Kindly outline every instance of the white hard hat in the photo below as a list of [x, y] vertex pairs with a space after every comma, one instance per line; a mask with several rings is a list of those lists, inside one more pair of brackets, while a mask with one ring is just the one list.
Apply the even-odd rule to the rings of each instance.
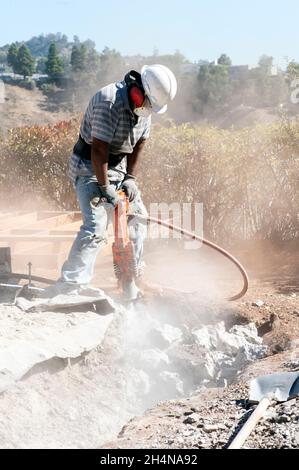
[[177, 90], [177, 82], [175, 77], [171, 70], [165, 66], [158, 64], [148, 66], [146, 65], [142, 67], [141, 74], [142, 85], [151, 104], [153, 111], [160, 114], [164, 113], [167, 109], [167, 103], [175, 98]]

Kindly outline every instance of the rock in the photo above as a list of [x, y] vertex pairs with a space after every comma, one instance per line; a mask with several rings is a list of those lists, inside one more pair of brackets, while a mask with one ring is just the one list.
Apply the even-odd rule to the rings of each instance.
[[295, 310], [294, 309], [293, 314], [299, 316], [299, 310]]
[[249, 343], [248, 343], [244, 345], [244, 347], [239, 350], [238, 354], [235, 359], [235, 364], [240, 366], [239, 369], [241, 369], [244, 364], [250, 362], [254, 362], [255, 360], [263, 358], [266, 354], [267, 350], [268, 349], [266, 345], [253, 345]]
[[274, 417], [274, 422], [279, 424], [286, 423], [290, 421], [290, 418], [287, 416], [283, 415], [279, 415], [279, 416]]
[[198, 384], [211, 383], [211, 381], [216, 385], [227, 385], [228, 381], [236, 374], [238, 370], [242, 370], [246, 363], [264, 357], [268, 347], [263, 345], [263, 340], [258, 336], [257, 329], [254, 323], [246, 325], [237, 325], [226, 331], [225, 322], [220, 322], [214, 325], [207, 325], [203, 327], [192, 330], [192, 338], [198, 348], [198, 353], [196, 361], [194, 361], [194, 348], [192, 349], [193, 353], [190, 357], [190, 361], [188, 355], [181, 356], [180, 351], [175, 347], [168, 351], [172, 360], [184, 370], [190, 372]]
[[199, 329], [193, 330], [192, 333], [195, 343], [209, 350], [212, 349], [217, 349], [218, 339], [220, 332], [225, 332], [225, 326], [224, 321], [214, 326], [205, 326]]
[[206, 449], [207, 447], [206, 443], [204, 442], [197, 442], [196, 445], [197, 448], [200, 449]]
[[206, 424], [205, 426], [204, 424], [203, 431], [207, 433], [211, 433], [215, 432], [219, 429], [219, 425], [217, 424]]
[[276, 417], [277, 419], [277, 414], [275, 410], [271, 409], [268, 409], [265, 414], [264, 419], [270, 421], [275, 422]]
[[244, 340], [253, 344], [262, 344], [262, 339], [258, 337], [258, 334], [257, 329], [254, 323], [250, 323], [246, 325], [236, 325], [232, 327], [229, 331], [230, 334], [241, 338]]
[[183, 422], [185, 424], [193, 424], [198, 422], [200, 418], [200, 417], [197, 413], [193, 413], [187, 417]]
[[257, 329], [259, 337], [262, 337], [273, 330], [279, 328], [280, 324], [280, 322], [279, 318], [276, 314], [272, 313], [270, 316], [269, 320], [261, 324]]
[[218, 426], [218, 429], [224, 431], [228, 430], [227, 429], [227, 426], [224, 424], [220, 423]]
[[185, 437], [189, 437], [193, 435], [194, 434], [194, 430], [192, 429], [186, 429], [188, 430], [184, 430], [182, 433], [183, 436]]
[[162, 325], [157, 324], [149, 333], [151, 339], [157, 347], [165, 348], [171, 345], [172, 343], [181, 341], [183, 337], [183, 333], [180, 329], [168, 324]]
[[227, 444], [227, 441], [224, 439], [218, 439], [217, 442], [218, 446], [223, 446]]
[[265, 304], [264, 303], [262, 300], [258, 300], [254, 302], [253, 301], [252, 306], [260, 308], [261, 307]]
[[0, 354], [0, 392], [4, 391], [15, 382], [20, 379], [31, 369], [37, 364], [56, 358], [64, 359], [80, 357], [82, 353], [90, 351], [102, 344], [105, 338], [106, 332], [114, 317], [112, 314], [102, 316], [98, 315], [83, 323], [68, 328], [61, 332], [54, 329], [49, 329], [41, 332], [39, 336], [33, 341], [28, 339], [12, 341], [7, 347], [1, 349]]

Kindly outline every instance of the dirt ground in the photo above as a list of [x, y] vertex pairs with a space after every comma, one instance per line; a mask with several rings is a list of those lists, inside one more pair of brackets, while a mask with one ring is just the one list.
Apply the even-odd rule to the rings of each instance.
[[[101, 347], [68, 361], [57, 358], [36, 366], [14, 385], [0, 395], [0, 448], [11, 448], [225, 448], [252, 410], [247, 408], [248, 380], [258, 376], [277, 371], [299, 371], [299, 288], [298, 279], [299, 251], [296, 244], [290, 252], [286, 247], [279, 249], [269, 246], [255, 246], [255, 251], [235, 248], [235, 253], [249, 270], [250, 288], [245, 297], [239, 301], [232, 303], [218, 300], [240, 288], [240, 281], [236, 273], [225, 278], [226, 266], [216, 265], [210, 252], [200, 254], [199, 270], [184, 266], [179, 254], [165, 249], [162, 266], [159, 252], [149, 252], [147, 259], [147, 275], [149, 282], [155, 281], [156, 292], [148, 294], [147, 305], [150, 313], [115, 319]], [[247, 365], [236, 374], [231, 383], [215, 386], [190, 380], [190, 371], [198, 372], [199, 350], [192, 346], [179, 351], [177, 357], [181, 365], [186, 360], [189, 365], [188, 373], [184, 378], [179, 367], [170, 369], [168, 362], [174, 345], [162, 346], [161, 330], [167, 323], [171, 335], [189, 332], [200, 325], [215, 324], [224, 320], [227, 330], [234, 325], [244, 325], [253, 322], [268, 349], [265, 357]], [[18, 311], [13, 307], [1, 307], [0, 334], [6, 343], [10, 340], [20, 340], [24, 334], [32, 341], [40, 328], [52, 335], [55, 330], [61, 333], [97, 316], [88, 312], [63, 315], [59, 313], [43, 312], [28, 315]], [[299, 399], [286, 404], [271, 407], [246, 444], [247, 448], [297, 448], [299, 444], [298, 426], [299, 412]], [[167, 284], [174, 289], [199, 288], [196, 308], [190, 304], [168, 305], [168, 309], [157, 310], [162, 292], [158, 290]], [[96, 279], [98, 283], [111, 281], [111, 269], [105, 275], [99, 269]], [[195, 259], [197, 255], [184, 253], [184, 258]], [[154, 329], [155, 341], [148, 339]], [[152, 366], [155, 361], [159, 362], [157, 370]], [[213, 279], [216, 271], [220, 274], [218, 279]]]
[[[297, 348], [297, 360], [293, 359], [293, 354], [285, 353], [275, 356], [275, 360], [267, 358], [252, 366], [248, 367], [242, 376], [238, 378], [238, 382], [226, 388], [203, 389], [185, 399], [173, 400], [159, 404], [154, 408], [146, 412], [143, 416], [132, 419], [120, 432], [117, 439], [105, 443], [100, 447], [106, 449], [115, 448], [120, 449], [133, 448], [138, 449], [142, 448], [179, 449], [224, 449], [230, 444], [250, 415], [254, 408], [248, 405], [247, 399], [249, 390], [247, 383], [248, 379], [274, 372], [299, 371], [298, 352]], [[298, 430], [299, 416], [299, 399], [294, 399], [284, 404], [273, 404], [242, 447], [247, 449], [298, 448], [299, 444], [299, 434]]]
[[37, 124], [42, 125], [53, 124], [59, 121], [71, 118], [70, 117], [70, 113], [56, 107], [51, 109], [47, 98], [39, 89], [29, 90], [16, 86], [5, 84], [5, 99], [3, 103], [0, 103], [0, 134], [4, 134], [9, 129], [15, 127], [36, 125]]

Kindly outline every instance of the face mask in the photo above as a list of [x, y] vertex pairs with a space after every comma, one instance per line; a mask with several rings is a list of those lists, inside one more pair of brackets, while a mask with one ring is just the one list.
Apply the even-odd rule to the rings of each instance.
[[138, 117], [142, 117], [146, 118], [150, 116], [152, 113], [150, 108], [140, 107], [141, 108], [137, 108], [134, 110], [134, 114], [138, 116]]
[[152, 113], [152, 108], [150, 102], [147, 97], [146, 97], [142, 106], [134, 109], [134, 114], [138, 116], [138, 117], [142, 117], [146, 118], [150, 116]]

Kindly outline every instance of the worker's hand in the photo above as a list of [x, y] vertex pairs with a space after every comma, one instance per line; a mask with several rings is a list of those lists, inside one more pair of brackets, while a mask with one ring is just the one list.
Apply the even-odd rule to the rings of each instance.
[[121, 187], [124, 191], [130, 202], [134, 200], [134, 199], [138, 193], [138, 189], [135, 181], [135, 177], [132, 175], [126, 174], [128, 175], [126, 175]]
[[116, 207], [120, 199], [118, 194], [116, 190], [114, 185], [109, 185], [111, 184], [107, 185], [102, 185], [101, 184], [100, 189], [102, 196], [102, 197], [106, 199], [108, 203], [112, 204], [115, 208]]

